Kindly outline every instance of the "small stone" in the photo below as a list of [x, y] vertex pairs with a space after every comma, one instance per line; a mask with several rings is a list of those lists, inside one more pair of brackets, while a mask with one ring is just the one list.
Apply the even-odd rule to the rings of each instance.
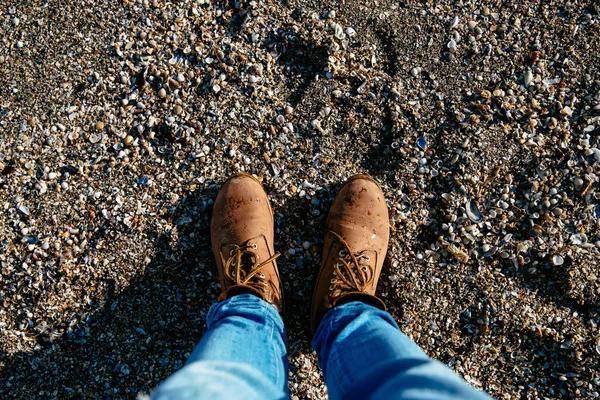
[[562, 215], [564, 211], [559, 207], [557, 207], [552, 210], [552, 211], [555, 216], [560, 216]]
[[161, 98], [166, 98], [167, 94], [166, 90], [163, 88], [161, 88], [158, 92], [158, 96]]
[[129, 146], [133, 143], [134, 139], [131, 135], [127, 135], [124, 141], [125, 146]]
[[103, 130], [105, 125], [104, 124], [104, 123], [100, 121], [95, 123], [94, 128], [99, 131]]
[[304, 241], [303, 244], [303, 248], [306, 250], [310, 249], [311, 245], [312, 244], [308, 241]]
[[468, 21], [468, 25], [469, 29], [473, 30], [477, 26], [477, 22], [473, 20], [469, 20], [471, 21]]
[[20, 21], [20, 19], [16, 17], [14, 18], [13, 18], [12, 22], [14, 26], [15, 26], [19, 25]]
[[22, 48], [24, 45], [25, 44], [21, 41], [17, 41], [16, 46], [18, 48]]
[[284, 109], [284, 111], [286, 115], [290, 115], [293, 111], [293, 107], [289, 106], [291, 105], [286, 105]]
[[183, 113], [183, 109], [180, 105], [176, 105], [174, 109], [174, 113], [179, 116], [181, 116]]

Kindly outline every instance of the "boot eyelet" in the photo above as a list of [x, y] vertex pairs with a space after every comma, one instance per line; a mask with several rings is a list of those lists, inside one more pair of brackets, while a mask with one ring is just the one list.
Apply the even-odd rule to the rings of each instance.
[[334, 289], [333, 285], [332, 287], [331, 285], [329, 288], [330, 291], [333, 291]]
[[332, 284], [336, 283], [335, 282], [335, 279], [331, 279], [330, 282]]
[[362, 271], [367, 272], [367, 270], [368, 270], [366, 266], [364, 266], [360, 269], [362, 269]]
[[366, 262], [370, 262], [371, 260], [370, 256], [368, 255], [364, 257], [364, 259]]
[[253, 249], [256, 250], [258, 249], [258, 245], [257, 243], [253, 243], [252, 246]]

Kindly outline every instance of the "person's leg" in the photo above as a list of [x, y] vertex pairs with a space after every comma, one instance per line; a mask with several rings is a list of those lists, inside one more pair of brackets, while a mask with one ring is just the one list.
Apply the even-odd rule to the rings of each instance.
[[349, 179], [340, 189], [331, 206], [327, 222], [327, 233], [324, 240], [322, 262], [312, 299], [311, 325], [315, 333], [313, 344], [317, 352], [329, 391], [329, 397], [334, 400], [341, 399], [482, 399], [488, 397], [469, 387], [448, 368], [441, 363], [429, 359], [419, 347], [402, 334], [380, 298], [375, 296], [388, 245], [390, 231], [387, 206], [383, 192], [375, 180], [367, 176], [358, 175]]
[[253, 295], [241, 294], [227, 299], [212, 306], [207, 317], [208, 329], [183, 368], [163, 383], [152, 396], [155, 400], [176, 399], [282, 399], [288, 397], [288, 383], [287, 340], [282, 320], [274, 306]]
[[211, 221], [211, 241], [221, 285], [220, 302], [212, 307], [208, 316], [208, 330], [182, 370], [162, 384], [153, 396], [157, 399], [279, 399], [288, 397], [288, 369], [285, 334], [281, 317], [284, 309], [284, 300], [276, 260], [279, 254], [274, 252], [274, 219], [268, 197], [258, 180], [247, 174], [236, 174], [228, 179], [221, 188], [214, 203]]
[[344, 399], [488, 399], [487, 395], [477, 391], [468, 385], [451, 370], [440, 362], [430, 359], [418, 346], [402, 333], [389, 313], [365, 303], [355, 301], [340, 305], [328, 311], [319, 326], [313, 340], [313, 345], [317, 353], [331, 400]]

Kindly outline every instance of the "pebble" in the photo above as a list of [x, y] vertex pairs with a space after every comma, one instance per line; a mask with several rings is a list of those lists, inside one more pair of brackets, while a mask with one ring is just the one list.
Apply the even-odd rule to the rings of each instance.
[[129, 146], [133, 143], [134, 139], [131, 135], [127, 135], [124, 140], [124, 142], [125, 146]]
[[311, 245], [312, 244], [308, 241], [304, 241], [303, 244], [302, 243], [304, 249], [306, 250], [310, 249]]
[[20, 22], [20, 19], [16, 17], [14, 18], [13, 18], [12, 22], [14, 26], [18, 26]]
[[95, 123], [94, 128], [99, 131], [103, 130], [105, 126], [103, 122], [100, 121]]
[[181, 116], [183, 113], [183, 109], [180, 105], [176, 105], [174, 109], [174, 113], [178, 116]]
[[159, 99], [160, 98], [165, 98], [167, 97], [167, 93], [165, 89], [163, 88], [161, 88], [158, 92]]

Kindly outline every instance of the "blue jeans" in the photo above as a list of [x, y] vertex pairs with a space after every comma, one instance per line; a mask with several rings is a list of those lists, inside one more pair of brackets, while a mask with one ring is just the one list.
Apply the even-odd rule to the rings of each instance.
[[[327, 313], [320, 324], [313, 341], [325, 379], [330, 399], [488, 399], [487, 395], [470, 387], [445, 365], [428, 358], [420, 348], [401, 332], [390, 314], [362, 302], [351, 302], [334, 308]], [[212, 306], [208, 315], [208, 330], [182, 369], [160, 385], [153, 395], [154, 400], [180, 399], [289, 399], [288, 384], [287, 339], [282, 320], [273, 306], [249, 293], [229, 298]]]

